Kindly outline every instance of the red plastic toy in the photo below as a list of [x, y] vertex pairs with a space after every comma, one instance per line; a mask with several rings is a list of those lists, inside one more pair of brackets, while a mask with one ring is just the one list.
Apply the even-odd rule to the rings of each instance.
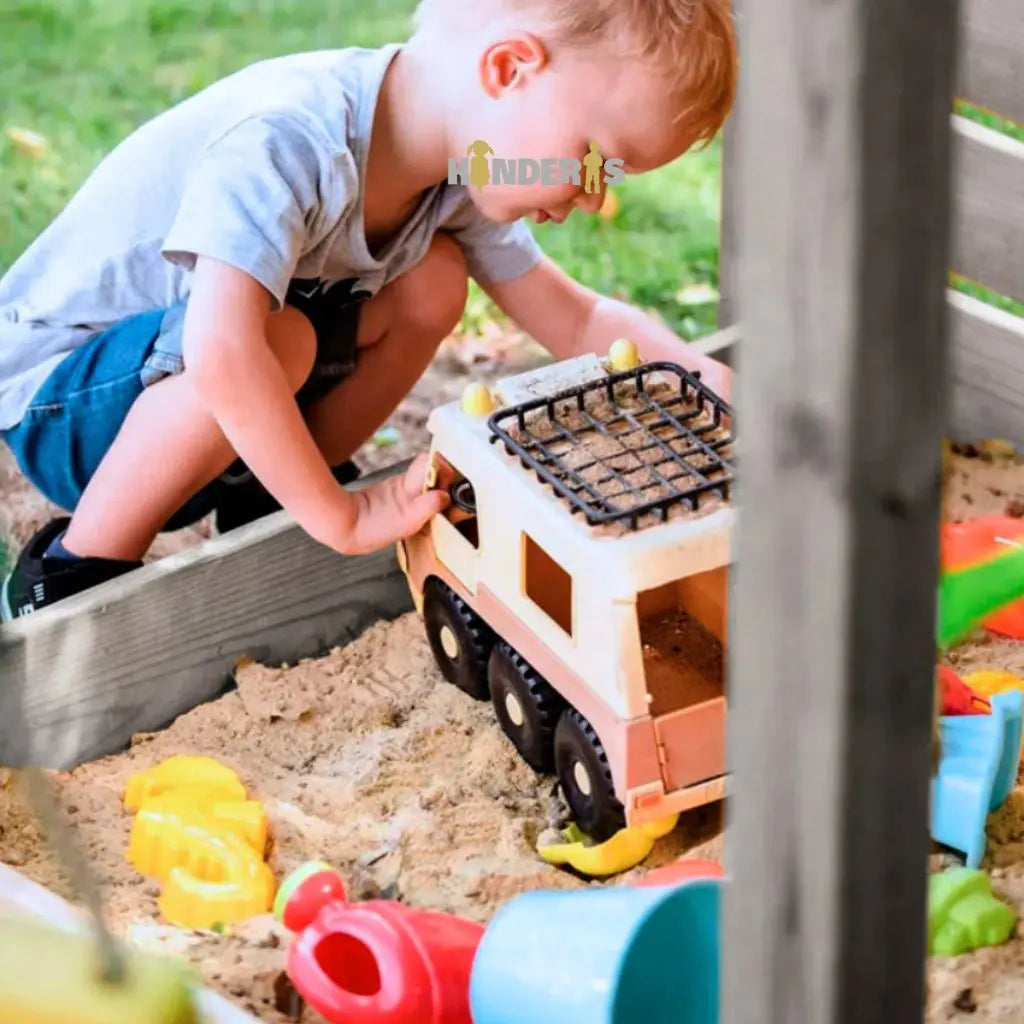
[[720, 863], [713, 860], [690, 859], [676, 861], [653, 870], [644, 875], [635, 885], [639, 887], [671, 886], [694, 879], [705, 878], [724, 878], [724, 870]]
[[991, 707], [989, 700], [977, 693], [968, 686], [953, 669], [940, 664], [937, 668], [938, 683], [941, 689], [941, 715], [973, 715], [990, 713]]
[[317, 1012], [334, 1024], [473, 1024], [469, 1007], [469, 986], [472, 963], [485, 929], [478, 925], [446, 914], [415, 910], [394, 902], [371, 901], [355, 905], [329, 904], [294, 941], [288, 954], [287, 971], [296, 989]]
[[[991, 558], [1006, 550], [1006, 542], [1024, 543], [1024, 519], [1005, 516], [987, 516], [956, 523], [943, 523], [940, 536], [940, 561], [943, 570], [953, 570], [973, 565]], [[1024, 599], [1009, 605], [985, 619], [982, 625], [993, 632], [1015, 639], [1024, 639]]]
[[469, 1007], [469, 986], [472, 964], [485, 928], [454, 916], [410, 908], [393, 901], [369, 901], [353, 905], [346, 903], [342, 879], [321, 861], [298, 868], [284, 883], [274, 912], [286, 927], [297, 932], [287, 955], [287, 972], [297, 991], [311, 1007], [333, 1024], [473, 1024]]

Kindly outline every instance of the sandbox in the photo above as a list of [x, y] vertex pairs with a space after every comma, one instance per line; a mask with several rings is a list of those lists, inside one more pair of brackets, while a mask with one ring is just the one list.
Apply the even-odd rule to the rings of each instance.
[[[165, 732], [137, 737], [130, 750], [58, 776], [61, 798], [80, 840], [106, 885], [113, 927], [145, 946], [183, 954], [198, 967], [206, 984], [269, 1023], [291, 1019], [275, 1010], [275, 984], [283, 967], [288, 934], [267, 915], [232, 927], [227, 935], [184, 932], [162, 923], [155, 903], [159, 890], [124, 861], [131, 818], [120, 806], [126, 778], [174, 753], [210, 754], [236, 770], [269, 815], [273, 836], [270, 863], [278, 879], [305, 860], [323, 858], [340, 869], [354, 898], [380, 895], [485, 922], [504, 901], [528, 889], [578, 887], [588, 883], [543, 863], [534, 850], [541, 833], [565, 820], [553, 778], [539, 777], [525, 765], [496, 726], [490, 704], [477, 703], [443, 681], [436, 670], [418, 618], [413, 613], [393, 623], [374, 626], [352, 644], [325, 657], [282, 669], [250, 664], [238, 669], [238, 690], [181, 717]], [[10, 776], [0, 791], [0, 860], [63, 895], [72, 895]], [[670, 839], [661, 843], [644, 868], [692, 850], [694, 857], [720, 855], [720, 810], [689, 815]], [[310, 1009], [302, 1020], [320, 1020]]]
[[[181, 931], [160, 920], [157, 886], [137, 873], [125, 859], [131, 818], [121, 803], [127, 777], [177, 753], [213, 755], [238, 772], [254, 798], [262, 800], [272, 825], [270, 864], [278, 880], [304, 860], [325, 859], [341, 871], [354, 898], [382, 896], [486, 923], [500, 906], [520, 892], [542, 888], [574, 889], [589, 884], [627, 884], [640, 874], [680, 856], [720, 858], [722, 851], [722, 805], [687, 812], [639, 869], [605, 882], [592, 882], [543, 863], [536, 852], [538, 838], [565, 823], [566, 812], [553, 777], [535, 775], [498, 729], [492, 709], [445, 683], [436, 669], [418, 617], [413, 612], [389, 623], [377, 623], [351, 644], [318, 658], [279, 668], [246, 661], [236, 670], [237, 689], [180, 717], [166, 731], [136, 736], [128, 750], [55, 776], [63, 806], [105, 886], [113, 927], [140, 945], [180, 955], [195, 965], [207, 986], [264, 1022], [289, 1021], [282, 973], [289, 934], [268, 915], [231, 925], [225, 933]], [[929, 962], [929, 1020], [1005, 1021], [1024, 1002], [1024, 941], [1019, 930], [1005, 945]], [[947, 480], [945, 516], [954, 519], [1024, 510], [1024, 466], [1013, 459], [954, 455]], [[0, 785], [0, 861], [63, 896], [74, 897], [9, 772]], [[1003, 807], [989, 818], [987, 861], [995, 893], [1024, 915], [1024, 788], [1017, 788]], [[1024, 643], [981, 634], [951, 653], [950, 662], [961, 673], [992, 667], [1024, 674]], [[934, 870], [958, 862], [954, 854], [936, 851], [930, 860]], [[321, 1019], [308, 1007], [300, 1019], [308, 1024]]]

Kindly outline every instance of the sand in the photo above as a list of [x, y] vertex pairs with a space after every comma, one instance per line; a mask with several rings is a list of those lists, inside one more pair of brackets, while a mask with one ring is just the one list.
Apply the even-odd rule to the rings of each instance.
[[[1024, 925], [1019, 924], [1016, 934], [1003, 946], [977, 950], [956, 958], [931, 957], [928, 964], [928, 1024], [949, 1021], [993, 1022], [1021, 1020], [1024, 1004]], [[953, 454], [947, 463], [944, 496], [944, 518], [957, 521], [987, 515], [1009, 515], [1018, 517], [1024, 514], [1024, 466], [995, 449], [968, 448], [966, 454]], [[987, 819], [988, 851], [982, 866], [990, 871], [994, 894], [1007, 902], [1024, 918], [1024, 788], [1018, 786], [1004, 805]], [[1024, 676], [1024, 643], [982, 632], [950, 653], [948, 661], [961, 675], [983, 669], [1003, 669]], [[946, 852], [932, 857], [934, 870], [962, 862]]]
[[685, 611], [676, 608], [650, 616], [640, 623], [645, 676], [651, 698], [650, 713], [657, 716], [721, 696], [723, 692], [725, 675], [725, 651], [720, 640]]

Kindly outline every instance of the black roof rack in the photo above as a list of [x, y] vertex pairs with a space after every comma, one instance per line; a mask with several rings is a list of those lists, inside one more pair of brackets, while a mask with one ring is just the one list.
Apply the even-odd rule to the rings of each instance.
[[573, 513], [581, 513], [591, 525], [623, 522], [637, 530], [642, 517], [653, 514], [657, 521], [667, 521], [673, 508], [683, 503], [696, 510], [703, 495], [715, 492], [728, 501], [735, 474], [731, 407], [693, 374], [672, 362], [654, 362], [496, 411], [488, 420], [492, 443], [498, 442], [567, 501]]

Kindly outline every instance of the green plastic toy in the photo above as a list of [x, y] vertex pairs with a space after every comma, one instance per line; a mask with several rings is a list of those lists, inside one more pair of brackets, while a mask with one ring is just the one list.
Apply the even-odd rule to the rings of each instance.
[[1008, 547], [1005, 553], [967, 567], [941, 573], [938, 601], [938, 644], [940, 651], [945, 651], [980, 625], [988, 616], [1024, 596], [1024, 547], [1015, 544]]
[[930, 955], [956, 956], [980, 947], [998, 945], [1008, 940], [1016, 928], [1017, 916], [1011, 908], [992, 894], [990, 877], [983, 870], [964, 867], [930, 875], [929, 891], [928, 951]]

